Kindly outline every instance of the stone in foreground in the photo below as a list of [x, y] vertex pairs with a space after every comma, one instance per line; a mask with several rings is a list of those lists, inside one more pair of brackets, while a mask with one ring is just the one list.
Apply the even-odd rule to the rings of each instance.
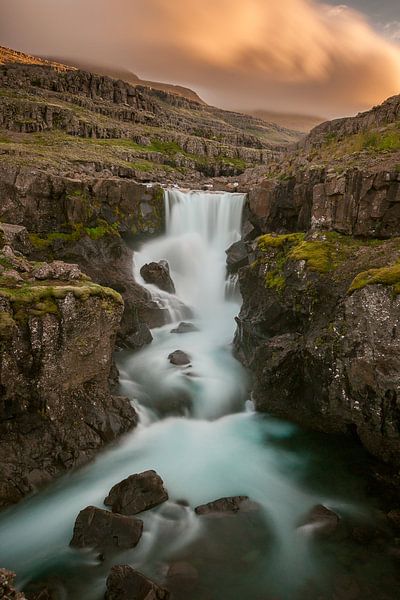
[[140, 273], [146, 283], [156, 285], [160, 290], [173, 294], [175, 293], [175, 287], [170, 275], [170, 271], [169, 266], [167, 261], [162, 261], [158, 262], [152, 262], [143, 266], [140, 271]]
[[137, 545], [141, 537], [143, 529], [143, 522], [139, 519], [116, 514], [91, 506], [89, 506], [80, 512], [76, 520], [72, 539], [70, 545], [77, 548], [84, 548], [88, 547], [106, 551], [113, 550], [123, 550], [133, 548]]
[[183, 334], [195, 332], [198, 332], [199, 330], [193, 323], [185, 322], [181, 322], [178, 327], [171, 330], [171, 333], [178, 334]]
[[186, 353], [180, 350], [176, 350], [168, 356], [168, 361], [169, 359], [170, 363], [176, 366], [185, 366], [190, 364], [191, 360], [190, 356]]
[[107, 590], [105, 596], [105, 600], [169, 600], [170, 594], [167, 590], [160, 587], [146, 577], [129, 566], [125, 565], [119, 565], [113, 567], [107, 579]]
[[118, 513], [124, 515], [134, 515], [147, 510], [151, 509], [168, 500], [168, 494], [164, 487], [163, 481], [155, 471], [151, 470], [138, 474], [132, 475], [114, 486], [105, 500], [105, 505], [111, 507], [113, 513]]
[[335, 512], [322, 505], [318, 505], [311, 509], [311, 510], [300, 525], [299, 530], [310, 533], [317, 536], [328, 536], [334, 533], [339, 526], [340, 518]]
[[21, 593], [16, 591], [14, 587], [15, 574], [9, 571], [4, 569], [0, 569], [0, 598], [6, 600], [25, 600], [26, 597]]
[[223, 516], [253, 511], [258, 510], [259, 506], [257, 503], [251, 500], [246, 496], [238, 496], [232, 497], [222, 498], [212, 502], [196, 507], [195, 510], [196, 514], [200, 515], [219, 516]]

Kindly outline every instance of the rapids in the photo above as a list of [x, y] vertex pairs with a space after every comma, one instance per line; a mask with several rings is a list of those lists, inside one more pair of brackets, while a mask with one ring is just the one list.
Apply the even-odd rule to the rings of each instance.
[[[335, 580], [356, 570], [362, 581], [375, 585], [383, 573], [390, 580], [393, 572], [375, 551], [368, 559], [353, 540], [324, 540], [319, 543], [298, 526], [312, 507], [321, 502], [355, 524], [369, 523], [375, 509], [365, 496], [362, 475], [353, 475], [367, 461], [365, 454], [349, 442], [304, 432], [294, 426], [252, 411], [247, 374], [232, 354], [231, 344], [240, 303], [234, 280], [226, 281], [226, 249], [240, 237], [244, 196], [240, 194], [170, 191], [165, 192], [166, 232], [161, 238], [146, 242], [135, 255], [134, 275], [141, 284], [140, 267], [151, 261], [168, 260], [177, 295], [169, 294], [149, 285], [154, 298], [170, 316], [171, 323], [153, 331], [153, 343], [137, 353], [124, 352], [117, 355], [122, 393], [131, 397], [141, 418], [138, 428], [88, 466], [63, 477], [43, 491], [0, 514], [0, 565], [17, 571], [20, 587], [32, 580], [59, 578], [64, 584], [64, 598], [71, 600], [101, 600], [111, 562], [100, 563], [94, 552], [78, 552], [68, 547], [77, 512], [91, 504], [101, 506], [111, 486], [132, 473], [154, 468], [164, 480], [171, 501], [140, 516], [145, 522], [143, 538], [136, 549], [114, 558], [113, 564], [130, 564], [164, 584], [170, 563], [189, 563], [198, 575], [188, 588], [172, 582], [177, 600], [279, 600], [332, 598], [323, 591], [336, 585]], [[200, 504], [231, 495], [248, 495], [262, 506], [257, 516], [241, 515], [217, 519], [198, 518], [192, 509]], [[167, 356], [178, 348], [191, 356], [191, 367], [173, 367]], [[183, 320], [190, 320], [199, 330], [182, 335], [172, 334], [171, 329]]]

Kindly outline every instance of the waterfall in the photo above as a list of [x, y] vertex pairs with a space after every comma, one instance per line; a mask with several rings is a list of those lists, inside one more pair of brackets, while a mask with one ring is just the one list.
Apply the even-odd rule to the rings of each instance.
[[[168, 260], [178, 299], [192, 309], [197, 317], [209, 318], [222, 315], [225, 296], [226, 270], [226, 251], [231, 244], [240, 239], [243, 206], [246, 198], [244, 194], [201, 192], [184, 192], [177, 190], [166, 190], [165, 195], [166, 235], [148, 244], [135, 256], [135, 278], [146, 286], [140, 275], [140, 269], [146, 262]], [[160, 305], [169, 309], [172, 321], [184, 316], [184, 308], [178, 300], [166, 292], [162, 292], [153, 286], [147, 286]]]

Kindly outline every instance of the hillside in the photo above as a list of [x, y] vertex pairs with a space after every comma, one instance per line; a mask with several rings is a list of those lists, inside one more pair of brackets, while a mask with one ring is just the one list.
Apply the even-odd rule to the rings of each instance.
[[279, 151], [298, 137], [296, 133], [249, 116], [222, 110], [170, 93], [63, 66], [53, 62], [36, 59], [5, 49], [0, 67], [0, 94], [2, 98], [0, 113], [0, 141], [1, 161], [16, 165], [34, 161], [36, 166], [74, 177], [93, 171], [146, 181], [196, 181], [203, 177], [237, 176], [247, 168], [268, 162]]
[[[170, 84], [169, 83], [144, 80], [140, 78], [130, 70], [102, 65], [84, 61], [77, 61], [73, 59], [58, 57], [58, 60], [64, 64], [71, 65], [79, 70], [90, 71], [90, 72], [111, 77], [115, 79], [120, 79], [135, 86], [139, 85], [181, 96], [185, 98], [202, 104], [206, 104], [197, 93], [189, 88], [178, 85]], [[44, 57], [51, 61], [56, 59], [52, 57]]]

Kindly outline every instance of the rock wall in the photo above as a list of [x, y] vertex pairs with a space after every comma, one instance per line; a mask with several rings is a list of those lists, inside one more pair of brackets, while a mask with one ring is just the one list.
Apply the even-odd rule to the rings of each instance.
[[400, 338], [398, 334], [398, 322], [400, 314], [400, 241], [397, 237], [389, 241], [363, 241], [333, 233], [314, 232], [310, 234], [264, 235], [250, 247], [251, 265], [239, 271], [243, 305], [239, 316], [235, 344], [237, 354], [254, 375], [253, 398], [257, 409], [298, 422], [302, 425], [327, 432], [346, 433], [357, 437], [372, 454], [393, 464], [400, 465]]
[[[56, 261], [52, 263], [32, 263], [3, 241], [3, 247], [0, 253], [0, 458], [2, 467], [0, 475], [0, 508], [13, 503], [67, 469], [84, 463], [101, 447], [136, 425], [136, 413], [127, 399], [111, 396], [109, 384], [115, 339], [123, 311], [122, 297], [113, 290], [96, 285], [80, 272], [77, 266]], [[9, 237], [13, 233], [3, 225]], [[20, 237], [22, 228], [16, 228]]]
[[278, 233], [300, 231], [312, 229], [334, 231], [352, 236], [386, 238], [397, 236], [400, 230], [400, 175], [397, 171], [372, 173], [355, 169], [351, 169], [342, 174], [320, 168], [315, 168], [299, 172], [296, 176], [281, 180], [267, 180], [250, 191], [249, 196], [250, 219], [262, 233], [274, 231]]

